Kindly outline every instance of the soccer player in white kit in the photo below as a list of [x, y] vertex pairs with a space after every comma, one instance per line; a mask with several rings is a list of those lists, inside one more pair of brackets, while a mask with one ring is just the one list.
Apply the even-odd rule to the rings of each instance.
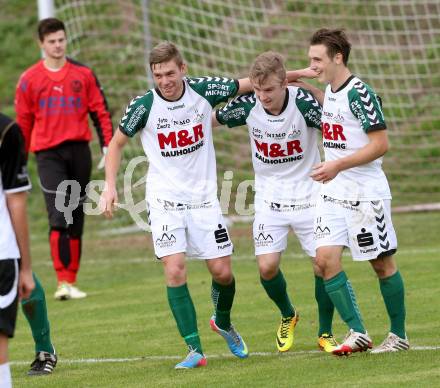
[[146, 188], [155, 254], [163, 264], [166, 279], [168, 300], [180, 333], [188, 346], [189, 352], [185, 360], [177, 364], [176, 368], [193, 368], [206, 365], [206, 361], [199, 338], [195, 310], [187, 285], [185, 255], [204, 260], [212, 276], [212, 296], [215, 312], [210, 322], [211, 328], [224, 338], [233, 354], [241, 358], [248, 357], [248, 349], [241, 337], [231, 324], [230, 317], [235, 291], [235, 283], [231, 267], [231, 255], [233, 248], [217, 198], [216, 162], [212, 138], [211, 114], [214, 106], [229, 99], [238, 93], [252, 90], [248, 79], [236, 80], [220, 77], [189, 78], [185, 76], [186, 66], [176, 46], [170, 42], [162, 42], [151, 51], [149, 61], [156, 88], [149, 90], [142, 96], [138, 96], [131, 101], [110, 144], [106, 160], [106, 187], [101, 200], [107, 216], [111, 216], [114, 206], [117, 202], [116, 177], [120, 162], [122, 149], [130, 138], [139, 132], [144, 150], [149, 160]]
[[277, 53], [268, 51], [258, 56], [251, 67], [249, 76], [255, 92], [236, 97], [223, 108], [217, 110], [214, 120], [215, 125], [223, 124], [232, 127], [247, 125], [251, 144], [253, 165], [255, 173], [255, 217], [253, 227], [253, 237], [260, 275], [260, 281], [266, 292], [280, 310], [281, 320], [276, 337], [277, 348], [281, 352], [287, 351], [292, 347], [294, 339], [294, 329], [299, 316], [287, 293], [285, 279], [280, 268], [281, 254], [286, 249], [288, 232], [291, 228], [298, 238], [305, 253], [312, 259], [315, 275], [315, 296], [318, 304], [319, 320], [318, 342], [322, 350], [331, 352], [337, 345], [332, 334], [332, 321], [334, 306], [325, 290], [321, 273], [314, 263], [315, 253], [315, 246], [313, 225], [316, 201], [321, 186], [310, 177], [312, 167], [321, 161], [317, 144], [317, 131], [320, 127], [321, 117], [321, 107], [317, 100], [305, 89], [294, 86], [288, 86], [288, 82], [282, 56]]
[[0, 233], [0, 388], [12, 388], [10, 369], [8, 358], [8, 339], [13, 337], [15, 329], [18, 302], [19, 298], [29, 298], [35, 286], [32, 274], [27, 216], [27, 192], [31, 187], [26, 168], [26, 158], [24, 150], [24, 142], [19, 127], [7, 116], [0, 114], [0, 222], [1, 226]]
[[316, 165], [311, 176], [323, 184], [315, 221], [315, 237], [317, 244], [317, 263], [324, 273], [325, 287], [336, 308], [350, 330], [343, 343], [332, 352], [338, 356], [366, 350], [372, 347], [372, 342], [363, 324], [352, 287], [341, 265], [341, 258], [344, 247], [349, 247], [355, 261], [369, 261], [378, 277], [380, 288], [391, 323], [390, 332], [381, 345], [374, 349], [372, 353], [392, 352], [409, 349], [409, 344], [405, 331], [404, 284], [393, 257], [397, 249], [397, 241], [391, 218], [391, 195], [388, 183], [382, 168], [382, 157], [389, 148], [385, 122], [380, 101], [372, 88], [350, 72], [347, 65], [351, 46], [343, 30], [320, 29], [311, 37], [309, 53], [311, 68], [317, 72], [319, 81], [327, 84], [323, 104], [322, 127], [325, 162]]

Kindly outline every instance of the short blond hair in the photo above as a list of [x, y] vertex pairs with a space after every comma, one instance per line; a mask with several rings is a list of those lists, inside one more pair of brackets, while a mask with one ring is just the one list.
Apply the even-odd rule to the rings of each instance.
[[150, 69], [152, 69], [153, 65], [171, 61], [174, 60], [179, 67], [183, 65], [184, 61], [182, 56], [180, 52], [175, 44], [169, 41], [162, 41], [154, 47], [151, 51], [149, 55], [149, 61]]
[[271, 51], [267, 51], [257, 56], [252, 65], [250, 69], [249, 76], [250, 80], [261, 84], [265, 82], [269, 76], [273, 74], [277, 76], [280, 80], [282, 82], [287, 78], [286, 71], [284, 64], [284, 59], [282, 55], [276, 52]]

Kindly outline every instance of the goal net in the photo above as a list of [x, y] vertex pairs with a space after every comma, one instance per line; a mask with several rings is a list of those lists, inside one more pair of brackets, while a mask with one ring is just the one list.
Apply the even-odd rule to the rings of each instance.
[[[194, 76], [215, 75], [234, 77], [246, 76], [248, 68], [257, 54], [270, 49], [281, 52], [285, 56], [288, 67], [293, 69], [307, 66], [308, 40], [315, 30], [322, 27], [345, 28], [353, 46], [349, 62], [350, 69], [373, 87], [381, 97], [389, 131], [391, 149], [385, 158], [384, 167], [392, 188], [394, 206], [440, 202], [440, 84], [440, 2], [436, 0], [350, 0], [305, 0], [150, 0], [85, 0], [71, 1], [55, 0], [56, 15], [66, 21], [70, 42], [70, 55], [93, 67], [104, 86], [116, 125], [128, 100], [152, 86], [146, 65], [147, 53], [152, 46], [163, 39], [171, 40], [179, 46], [188, 64], [189, 74]], [[226, 171], [233, 171], [233, 192], [229, 213], [235, 213], [235, 195], [238, 183], [253, 177], [246, 129], [242, 129], [218, 131], [215, 136], [220, 189]], [[125, 160], [142, 153], [137, 142], [132, 142], [125, 156]], [[143, 195], [143, 184], [138, 191], [136, 203]], [[146, 167], [145, 162], [142, 168], [136, 170], [139, 179]], [[248, 202], [252, 196], [248, 187]]]

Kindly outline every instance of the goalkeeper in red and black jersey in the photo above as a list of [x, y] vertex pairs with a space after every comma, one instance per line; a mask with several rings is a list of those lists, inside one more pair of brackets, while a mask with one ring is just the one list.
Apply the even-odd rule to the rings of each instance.
[[[58, 281], [58, 288], [54, 297], [59, 300], [82, 298], [87, 295], [75, 286], [81, 253], [81, 240], [84, 222], [83, 202], [86, 197], [85, 189], [90, 179], [91, 169], [91, 153], [89, 145], [92, 135], [88, 122], [89, 114], [98, 133], [100, 144], [104, 154], [113, 134], [111, 117], [104, 94], [96, 77], [91, 69], [66, 57], [65, 53], [67, 44], [65, 27], [62, 21], [54, 18], [42, 19], [38, 25], [39, 44], [46, 57], [29, 68], [21, 76], [17, 86], [15, 104], [18, 123], [24, 135], [26, 150], [35, 152], [41, 186], [43, 190], [49, 219], [50, 233], [49, 237], [51, 254]], [[72, 213], [72, 217], [65, 217], [65, 213], [57, 209], [56, 203], [57, 195], [60, 203], [79, 203]], [[67, 180], [77, 181], [81, 188], [78, 196], [63, 189], [69, 185], [58, 185]]]

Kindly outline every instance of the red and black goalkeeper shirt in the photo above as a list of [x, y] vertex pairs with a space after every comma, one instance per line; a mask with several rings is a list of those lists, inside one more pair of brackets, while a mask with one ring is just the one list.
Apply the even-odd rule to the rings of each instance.
[[25, 138], [26, 150], [38, 151], [52, 148], [66, 141], [91, 141], [92, 134], [87, 121], [89, 112], [97, 131], [101, 147], [109, 145], [113, 132], [111, 118], [106, 101], [98, 80], [91, 69], [67, 57], [65, 65], [58, 71], [50, 71], [44, 66], [43, 59], [23, 73], [17, 85], [15, 105], [17, 120]]

